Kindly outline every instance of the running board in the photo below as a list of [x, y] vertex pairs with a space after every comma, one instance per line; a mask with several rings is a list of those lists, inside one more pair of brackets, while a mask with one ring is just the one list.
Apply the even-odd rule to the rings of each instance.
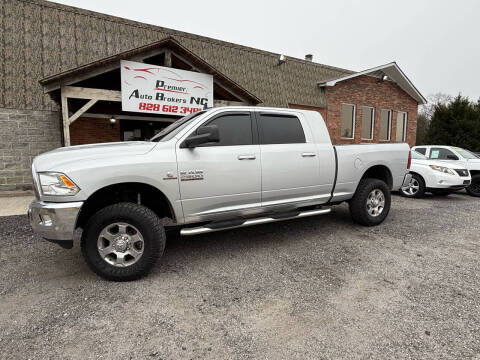
[[185, 228], [181, 229], [180, 234], [184, 236], [188, 236], [201, 234], [219, 231], [224, 230], [250, 226], [274, 222], [287, 220], [301, 218], [311, 216], [319, 215], [328, 213], [332, 210], [329, 207], [324, 209], [318, 209], [298, 212], [285, 217], [280, 216], [283, 214], [273, 215], [270, 217], [265, 217], [250, 219], [240, 220], [236, 220], [229, 222], [220, 222], [208, 224], [200, 227], [189, 228]]

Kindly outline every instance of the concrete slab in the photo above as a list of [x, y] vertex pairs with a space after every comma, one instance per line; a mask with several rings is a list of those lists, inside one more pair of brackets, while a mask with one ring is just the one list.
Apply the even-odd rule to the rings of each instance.
[[27, 196], [4, 197], [0, 197], [0, 216], [24, 215], [26, 214], [29, 204], [34, 200], [34, 196], [26, 195]]

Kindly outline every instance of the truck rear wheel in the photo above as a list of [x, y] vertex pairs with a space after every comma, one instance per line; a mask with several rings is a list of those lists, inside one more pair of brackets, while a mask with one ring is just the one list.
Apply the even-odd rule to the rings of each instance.
[[389, 212], [391, 204], [391, 196], [389, 187], [386, 183], [378, 179], [367, 178], [361, 180], [353, 197], [349, 203], [350, 214], [352, 218], [356, 223], [366, 226], [374, 226], [383, 222]]
[[92, 216], [85, 226], [81, 244], [83, 256], [91, 269], [100, 276], [108, 280], [117, 281], [129, 281], [137, 279], [147, 274], [152, 268], [163, 253], [166, 240], [165, 231], [158, 216], [152, 211], [144, 206], [131, 203], [118, 203], [104, 208]]

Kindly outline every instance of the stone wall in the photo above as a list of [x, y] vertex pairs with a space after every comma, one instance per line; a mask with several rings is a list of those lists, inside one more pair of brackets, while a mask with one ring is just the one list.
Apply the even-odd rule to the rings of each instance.
[[61, 146], [61, 117], [59, 112], [50, 111], [21, 110], [0, 108], [0, 191], [11, 190], [23, 190], [32, 188], [31, 165], [33, 158], [39, 154]]

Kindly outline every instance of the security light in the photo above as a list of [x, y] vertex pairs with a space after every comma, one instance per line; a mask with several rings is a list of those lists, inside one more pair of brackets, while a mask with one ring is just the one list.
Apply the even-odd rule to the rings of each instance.
[[382, 81], [387, 81], [388, 80], [388, 76], [384, 74], [382, 77]]
[[110, 119], [110, 124], [112, 128], [113, 128], [116, 123], [116, 119], [113, 117], [111, 118]]
[[278, 65], [280, 65], [286, 62], [286, 56], [282, 54], [281, 54], [278, 61]]

